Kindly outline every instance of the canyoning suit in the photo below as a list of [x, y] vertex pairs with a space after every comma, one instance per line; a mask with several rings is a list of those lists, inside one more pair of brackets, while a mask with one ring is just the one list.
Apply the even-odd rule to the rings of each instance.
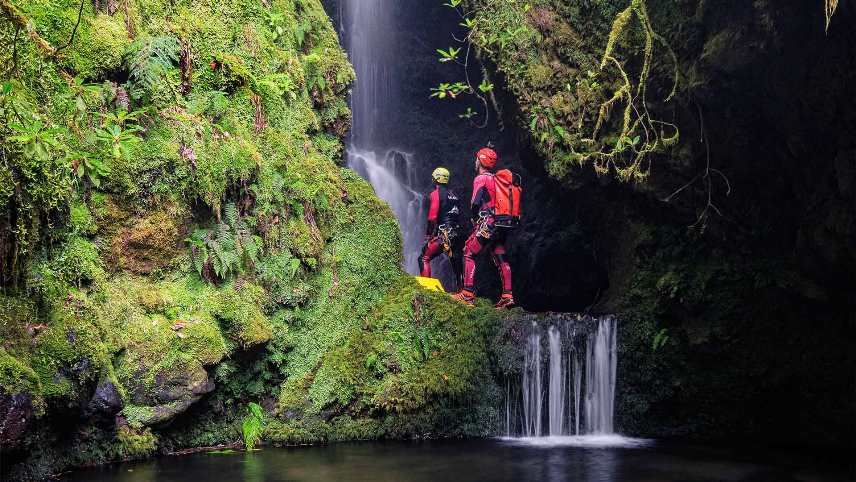
[[476, 266], [476, 256], [485, 248], [490, 250], [492, 259], [498, 270], [502, 283], [503, 295], [510, 295], [512, 291], [512, 277], [511, 268], [506, 258], [506, 251], [505, 244], [508, 230], [495, 226], [494, 209], [496, 194], [495, 178], [492, 173], [478, 174], [474, 181], [471, 208], [474, 218], [475, 227], [464, 246], [464, 271], [463, 280], [464, 290], [473, 291]]
[[419, 258], [419, 270], [422, 277], [431, 278], [431, 261], [444, 252], [448, 256], [455, 274], [455, 283], [460, 285], [463, 263], [460, 256], [455, 256], [455, 251], [460, 252], [460, 219], [461, 211], [460, 202], [454, 191], [439, 183], [428, 197], [429, 202], [428, 211], [428, 225], [425, 232], [425, 245]]
[[455, 251], [460, 252], [460, 232], [460, 201], [453, 191], [444, 185], [438, 184], [429, 197], [428, 221], [426, 231], [426, 241], [419, 259], [421, 276], [431, 278], [431, 261], [442, 253], [446, 253], [450, 260], [455, 276], [455, 284], [460, 284], [462, 268], [462, 261], [460, 256], [454, 254]]

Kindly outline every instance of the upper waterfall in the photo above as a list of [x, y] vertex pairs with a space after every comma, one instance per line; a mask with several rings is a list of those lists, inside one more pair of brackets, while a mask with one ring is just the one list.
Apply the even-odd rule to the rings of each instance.
[[353, 119], [353, 124], [346, 150], [346, 164], [371, 183], [379, 197], [389, 204], [399, 222], [403, 241], [404, 269], [414, 275], [417, 271], [417, 260], [421, 249], [426, 217], [423, 195], [418, 187], [425, 184], [416, 179], [414, 165], [416, 159], [402, 147], [403, 141], [390, 136], [390, 114], [401, 107], [401, 92], [399, 80], [396, 76], [396, 62], [401, 56], [394, 26], [396, 5], [382, 0], [342, 0], [339, 4], [340, 34], [356, 73], [356, 78], [350, 99]]

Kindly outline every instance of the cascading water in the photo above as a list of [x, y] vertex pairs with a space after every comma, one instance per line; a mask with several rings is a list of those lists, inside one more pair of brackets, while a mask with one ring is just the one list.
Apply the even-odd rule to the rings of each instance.
[[389, 204], [398, 220], [402, 230], [405, 270], [415, 275], [424, 230], [426, 214], [422, 195], [416, 189], [420, 184], [415, 177], [414, 160], [412, 155], [392, 146], [399, 145], [398, 140], [388, 138], [388, 114], [400, 108], [400, 97], [399, 83], [393, 67], [398, 54], [394, 28], [396, 6], [391, 2], [380, 0], [339, 0], [340, 32], [356, 74], [351, 97], [352, 128], [346, 151], [346, 164], [372, 184], [378, 196]]
[[564, 370], [562, 364], [562, 342], [559, 330], [555, 326], [551, 326], [548, 331], [549, 341], [549, 430], [550, 436], [559, 436], [563, 435], [565, 391], [565, 382], [566, 378], [563, 374]]
[[585, 418], [586, 432], [600, 434], [613, 432], [614, 426], [613, 421], [616, 368], [616, 339], [615, 332], [616, 322], [612, 317], [598, 320], [597, 330], [588, 334], [588, 339], [586, 345], [586, 369]]
[[[640, 445], [645, 442], [637, 439], [628, 439], [614, 435], [614, 415], [617, 358], [616, 352], [617, 322], [613, 316], [589, 317], [555, 314], [531, 323], [526, 329], [522, 350], [522, 362], [519, 391], [513, 389], [509, 381], [506, 398], [506, 433], [510, 437], [521, 436], [530, 441], [545, 440], [543, 443], [602, 444]], [[542, 385], [542, 375], [545, 371], [548, 378], [546, 389]], [[546, 397], [546, 411], [541, 409]], [[548, 427], [546, 435], [541, 426]], [[546, 337], [546, 347], [541, 346]], [[515, 419], [519, 415], [519, 424]]]
[[523, 399], [524, 435], [530, 437], [541, 437], [542, 409], [541, 364], [541, 336], [539, 330], [534, 330], [528, 337], [524, 350], [523, 381]]

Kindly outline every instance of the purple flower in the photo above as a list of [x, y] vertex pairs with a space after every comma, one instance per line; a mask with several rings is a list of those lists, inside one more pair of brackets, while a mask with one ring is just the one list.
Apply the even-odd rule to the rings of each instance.
[[178, 154], [184, 159], [191, 162], [195, 163], [196, 155], [192, 148], [182, 145], [179, 149]]

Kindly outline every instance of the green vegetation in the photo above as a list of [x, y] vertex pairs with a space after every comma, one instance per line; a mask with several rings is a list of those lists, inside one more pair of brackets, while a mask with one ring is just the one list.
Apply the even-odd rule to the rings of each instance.
[[265, 424], [265, 415], [261, 406], [255, 403], [250, 403], [247, 407], [247, 415], [243, 418], [242, 425], [242, 434], [245, 446], [248, 451], [252, 451], [261, 438], [263, 429]]
[[[489, 432], [497, 416], [481, 405], [493, 394], [487, 348], [497, 314], [485, 306], [469, 312], [441, 295], [426, 293], [400, 271], [401, 238], [392, 214], [362, 178], [338, 165], [350, 119], [345, 96], [355, 75], [318, 0], [295, 0], [203, 2], [148, 0], [111, 2], [1, 2], [0, 42], [11, 47], [0, 52], [0, 272], [3, 290], [0, 300], [0, 394], [26, 394], [36, 415], [20, 443], [39, 448], [7, 469], [12, 479], [43, 476], [71, 466], [140, 457], [184, 447], [236, 442], [244, 433], [248, 449], [262, 440], [280, 443]], [[89, 418], [75, 416], [79, 430], [58, 430], [51, 415], [59, 409], [109, 421], [94, 428]], [[252, 400], [252, 417], [240, 419]]]
[[[438, 50], [441, 62], [460, 64], [466, 76], [465, 81], [445, 83], [432, 89], [432, 96], [442, 99], [455, 98], [462, 94], [474, 94], [484, 103], [486, 117], [490, 103], [498, 110], [498, 104], [493, 97], [493, 85], [484, 68], [482, 82], [475, 87], [467, 73], [472, 47], [480, 57], [494, 63], [521, 109], [522, 119], [541, 153], [546, 158], [549, 172], [557, 178], [568, 179], [575, 166], [591, 165], [598, 174], [614, 173], [621, 181], [642, 181], [649, 175], [652, 157], [678, 141], [678, 126], [654, 116], [651, 110], [668, 104], [677, 93], [680, 74], [677, 59], [666, 41], [657, 33], [649, 16], [646, 0], [625, 1], [571, 2], [553, 0], [536, 0], [528, 2], [510, 2], [502, 0], [454, 0], [446, 4], [459, 14], [466, 34], [459, 40], [464, 46]], [[666, 61], [671, 65], [672, 89], [657, 100], [648, 83], [652, 74], [664, 75]], [[469, 108], [460, 116], [470, 118], [477, 114]]]

